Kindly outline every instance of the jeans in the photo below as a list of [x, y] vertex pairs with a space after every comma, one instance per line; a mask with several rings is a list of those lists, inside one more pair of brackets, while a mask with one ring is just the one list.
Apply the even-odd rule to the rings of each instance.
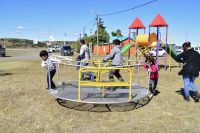
[[[90, 80], [94, 80], [95, 76], [93, 73], [89, 72], [83, 72], [81, 75], [82, 80], [83, 80], [87, 79], [85, 77], [85, 75], [88, 75], [90, 78]], [[90, 63], [86, 63], [82, 62], [81, 65], [84, 69], [84, 66], [86, 66]]]
[[[48, 71], [47, 75], [47, 79], [48, 89], [55, 89], [56, 87], [52, 79], [53, 79], [54, 76], [56, 72], [56, 70], [52, 70]], [[49, 76], [50, 76], [50, 77], [49, 78]], [[49, 80], [50, 80], [50, 81], [49, 82]], [[50, 83], [50, 84], [49, 85], [49, 83]]]
[[184, 87], [184, 91], [185, 97], [189, 97], [190, 96], [189, 91], [190, 86], [194, 92], [197, 91], [197, 86], [194, 84], [195, 78], [194, 76], [186, 75], [184, 77], [183, 75]]
[[149, 84], [149, 89], [151, 92], [151, 93], [155, 92], [157, 86], [158, 80], [159, 79], [150, 79]]

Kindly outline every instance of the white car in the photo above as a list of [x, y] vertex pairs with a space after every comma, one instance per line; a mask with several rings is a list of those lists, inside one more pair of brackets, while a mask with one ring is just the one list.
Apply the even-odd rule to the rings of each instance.
[[[163, 55], [167, 53], [166, 52], [163, 48], [159, 48], [158, 51], [158, 56], [165, 56]], [[154, 48], [154, 49], [149, 52], [154, 56], [156, 56], [156, 48]]]
[[183, 50], [181, 49], [176, 49], [176, 53], [179, 54], [183, 52]]
[[61, 47], [59, 46], [52, 46], [54, 47], [49, 47], [48, 50], [48, 52], [60, 52], [61, 51]]
[[195, 46], [197, 47], [193, 47], [195, 48], [193, 49], [199, 53], [200, 53], [200, 47], [199, 46]]

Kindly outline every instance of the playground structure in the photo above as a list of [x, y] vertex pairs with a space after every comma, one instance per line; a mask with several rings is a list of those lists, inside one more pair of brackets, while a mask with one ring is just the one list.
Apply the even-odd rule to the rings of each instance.
[[[159, 13], [153, 20], [149, 26], [149, 33], [145, 35], [145, 31], [146, 27], [143, 24], [141, 20], [137, 17], [129, 27], [129, 43], [128, 43], [124, 46], [122, 48], [120, 52], [122, 53], [120, 54], [124, 54], [129, 51], [128, 58], [130, 58], [130, 48], [135, 47], [136, 47], [136, 52], [135, 56], [137, 60], [144, 55], [143, 54], [143, 53], [148, 52], [152, 48], [156, 48], [156, 64], [158, 67], [158, 51], [160, 47], [164, 48], [165, 51], [175, 60], [176, 60], [177, 52], [176, 54], [175, 48], [170, 45], [172, 44], [168, 44], [168, 25], [164, 19]], [[162, 38], [160, 30], [161, 27], [166, 27], [165, 39], [160, 40]], [[166, 71], [167, 61], [167, 54], [164, 54], [164, 68]], [[151, 33], [151, 28], [154, 27], [157, 29], [156, 33]], [[139, 34], [139, 30], [143, 28], [144, 32], [143, 34]], [[132, 38], [133, 42], [130, 41], [131, 37], [131, 33], [133, 33], [133, 34]], [[131, 32], [131, 29], [135, 30], [135, 32]], [[169, 59], [169, 68], [170, 66], [170, 57]]]

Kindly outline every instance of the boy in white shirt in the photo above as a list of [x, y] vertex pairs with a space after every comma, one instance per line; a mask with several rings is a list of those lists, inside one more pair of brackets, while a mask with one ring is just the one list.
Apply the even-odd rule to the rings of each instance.
[[56, 89], [56, 87], [52, 79], [53, 79], [54, 76], [56, 72], [56, 63], [61, 63], [61, 61], [54, 59], [49, 56], [47, 51], [46, 50], [42, 50], [39, 55], [42, 59], [43, 60], [41, 64], [41, 67], [46, 68], [48, 69], [47, 76], [47, 80], [48, 88], [46, 88], [47, 90], [52, 89]]
[[[85, 44], [85, 40], [81, 39], [83, 40], [80, 40], [80, 46], [81, 44], [80, 52], [77, 58], [76, 57], [77, 65], [76, 70], [77, 70], [81, 67], [78, 65], [81, 65], [83, 67], [87, 66], [89, 64], [88, 62], [90, 59], [90, 51], [86, 43]], [[82, 80], [86, 80], [87, 78], [85, 77], [86, 75], [89, 76], [89, 78], [88, 76], [89, 80], [93, 80], [95, 79], [95, 75], [94, 74], [90, 72], [85, 72], [87, 73], [82, 73]], [[79, 62], [81, 61], [87, 61], [85, 62]]]

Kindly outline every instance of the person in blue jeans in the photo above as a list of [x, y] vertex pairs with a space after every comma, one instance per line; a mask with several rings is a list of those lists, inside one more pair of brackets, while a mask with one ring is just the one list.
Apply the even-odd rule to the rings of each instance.
[[197, 77], [199, 76], [200, 66], [200, 54], [192, 48], [191, 49], [191, 44], [190, 42], [186, 42], [182, 44], [183, 52], [177, 56], [176, 60], [179, 62], [183, 63], [183, 67], [181, 71], [178, 74], [183, 76], [184, 86], [184, 100], [189, 101], [190, 101], [190, 96], [189, 91], [190, 87], [191, 87], [195, 95], [194, 99], [196, 103], [197, 102], [200, 100], [200, 95], [198, 91], [197, 87], [194, 82], [196, 78]]

